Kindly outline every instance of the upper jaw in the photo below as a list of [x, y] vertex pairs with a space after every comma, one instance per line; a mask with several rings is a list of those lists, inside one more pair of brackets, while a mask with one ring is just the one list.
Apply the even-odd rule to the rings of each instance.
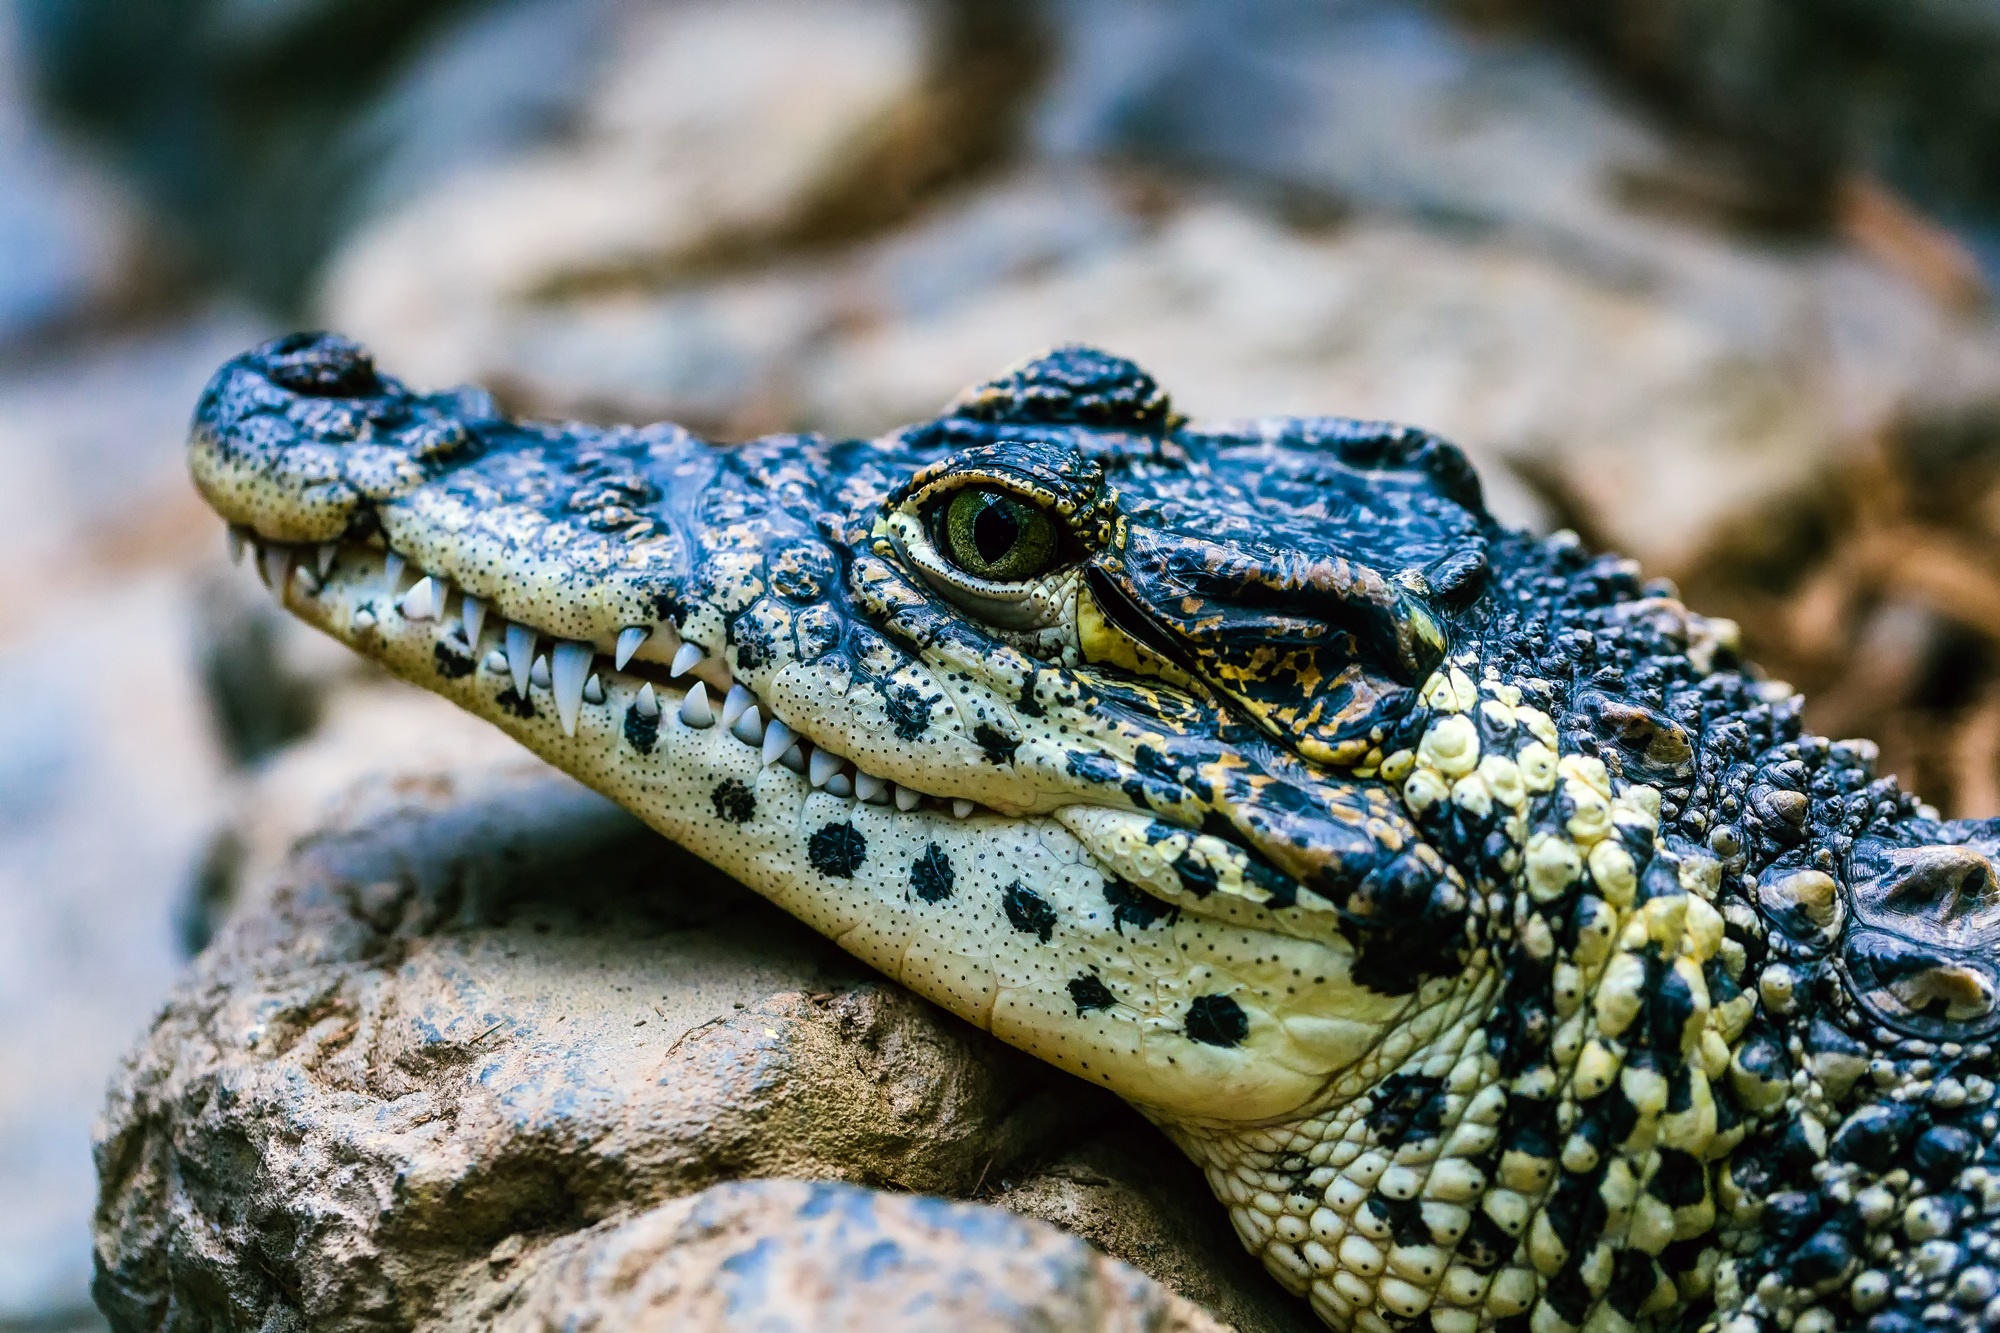
[[675, 527], [634, 511], [630, 493], [701, 459], [697, 445], [676, 427], [637, 432], [537, 433], [503, 421], [487, 395], [474, 389], [419, 396], [375, 372], [364, 351], [342, 338], [295, 334], [240, 355], [220, 369], [202, 396], [191, 430], [189, 460], [195, 485], [217, 513], [261, 542], [314, 548], [340, 542], [373, 543], [479, 599], [507, 619], [612, 653], [622, 633], [638, 626], [659, 637], [652, 654], [668, 662], [677, 646], [657, 632], [671, 623], [690, 554]]

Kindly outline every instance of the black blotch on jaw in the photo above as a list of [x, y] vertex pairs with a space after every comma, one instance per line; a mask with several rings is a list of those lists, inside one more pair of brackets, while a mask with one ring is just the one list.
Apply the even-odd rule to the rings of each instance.
[[996, 765], [1011, 764], [1021, 742], [1003, 734], [989, 724], [983, 722], [974, 727], [973, 740], [980, 747], [988, 761]]
[[1247, 1015], [1233, 998], [1222, 994], [1197, 996], [1190, 1004], [1184, 1026], [1185, 1035], [1195, 1042], [1227, 1048], [1238, 1046], [1246, 1037], [1248, 1032]]
[[1104, 882], [1103, 896], [1112, 909], [1114, 931], [1122, 936], [1122, 925], [1129, 923], [1143, 929], [1163, 919], [1178, 916], [1178, 909], [1156, 899], [1122, 880], [1108, 879]]
[[900, 685], [890, 692], [885, 704], [885, 712], [897, 736], [906, 742], [920, 739], [929, 728], [931, 710], [935, 701], [926, 697], [914, 686]]
[[864, 862], [866, 855], [866, 840], [852, 823], [844, 821], [827, 825], [811, 836], [808, 846], [808, 858], [813, 867], [826, 877], [851, 878]]
[[510, 684], [498, 694], [495, 701], [497, 706], [518, 718], [529, 719], [537, 715], [535, 707], [530, 700], [521, 696]]
[[1215, 867], [1206, 863], [1196, 864], [1192, 857], [1184, 855], [1174, 863], [1174, 869], [1183, 887], [1198, 898], [1205, 898], [1217, 888], [1218, 875]]
[[933, 841], [912, 864], [910, 879], [911, 887], [918, 898], [925, 903], [937, 903], [953, 896], [955, 874], [953, 865], [941, 847]]
[[622, 729], [626, 739], [638, 753], [650, 754], [657, 742], [661, 716], [658, 710], [649, 715], [641, 713], [636, 705], [630, 705], [625, 712]]
[[1115, 1003], [1115, 998], [1104, 983], [1095, 975], [1081, 975], [1067, 982], [1067, 989], [1080, 1017], [1089, 1012], [1109, 1008]]
[[1017, 879], [1003, 892], [1002, 905], [1007, 919], [1015, 930], [1036, 935], [1042, 943], [1049, 943], [1057, 919], [1053, 906]]
[[461, 650], [448, 640], [440, 640], [434, 644], [434, 665], [438, 674], [445, 679], [461, 679], [473, 673], [476, 664], [471, 656]]
[[711, 800], [718, 817], [730, 823], [743, 824], [751, 819], [755, 810], [755, 798], [750, 788], [738, 779], [730, 778], [719, 783], [711, 792]]

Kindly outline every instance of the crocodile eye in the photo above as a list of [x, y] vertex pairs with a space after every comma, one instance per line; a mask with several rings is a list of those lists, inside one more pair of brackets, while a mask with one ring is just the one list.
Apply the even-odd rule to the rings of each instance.
[[1014, 582], [1030, 579], [1046, 571], [1054, 562], [1059, 546], [1055, 520], [1045, 511], [1017, 497], [993, 488], [967, 487], [951, 497], [938, 522], [937, 544], [946, 558], [966, 574], [987, 581]]

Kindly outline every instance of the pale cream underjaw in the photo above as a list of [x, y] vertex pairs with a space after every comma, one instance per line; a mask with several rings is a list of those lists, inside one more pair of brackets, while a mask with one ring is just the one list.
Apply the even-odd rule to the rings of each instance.
[[[483, 600], [454, 589], [445, 578], [419, 570], [398, 553], [376, 544], [331, 542], [303, 547], [264, 541], [247, 529], [231, 526], [228, 537], [232, 560], [250, 550], [259, 576], [281, 599], [288, 584], [309, 597], [318, 595], [343, 557], [381, 564], [379, 587], [392, 613], [408, 623], [446, 622], [456, 597], [458, 638], [482, 672], [508, 676], [522, 700], [538, 690], [547, 694], [565, 734], [574, 734], [581, 708], [605, 704], [604, 674], [625, 673], [638, 682], [634, 706], [648, 717], [671, 705], [684, 725], [698, 729], [719, 725], [742, 744], [758, 749], [764, 765], [782, 764], [832, 796], [911, 811], [930, 803], [965, 819], [981, 807], [969, 799], [937, 797], [862, 771], [847, 758], [816, 744], [777, 716], [751, 690], [735, 680], [727, 662], [680, 638], [672, 624], [626, 627], [607, 654], [593, 644], [563, 639], [497, 616]], [[379, 612], [364, 606], [355, 611], [350, 630], [363, 632], [378, 625]], [[678, 703], [660, 693], [680, 689]]]

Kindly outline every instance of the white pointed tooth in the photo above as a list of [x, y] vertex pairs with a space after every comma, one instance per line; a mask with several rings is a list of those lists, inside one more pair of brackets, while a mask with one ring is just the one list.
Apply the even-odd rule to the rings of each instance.
[[501, 648], [496, 648], [487, 652], [482, 664], [485, 671], [492, 674], [500, 674], [509, 670], [509, 663], [505, 653]]
[[616, 642], [614, 657], [614, 669], [622, 670], [637, 650], [651, 634], [651, 627], [637, 626], [630, 626], [621, 631]]
[[848, 781], [846, 773], [836, 773], [826, 780], [826, 791], [829, 796], [839, 796], [843, 801], [854, 794], [854, 784]]
[[385, 555], [384, 572], [384, 581], [386, 588], [391, 595], [396, 594], [406, 562], [403, 556], [394, 550], [388, 550]]
[[961, 798], [952, 800], [952, 812], [956, 818], [963, 819], [967, 817], [973, 812], [974, 802]]
[[764, 740], [765, 730], [757, 707], [753, 705], [745, 709], [730, 727], [730, 734], [743, 743], [752, 746], [760, 746]]
[[549, 668], [548, 660], [545, 655], [537, 655], [529, 673], [529, 678], [532, 685], [539, 688], [546, 689], [550, 688], [552, 679]]
[[323, 581], [330, 572], [338, 553], [338, 543], [329, 542], [319, 544], [315, 552], [315, 566], [318, 575]]
[[559, 719], [565, 733], [573, 736], [594, 651], [591, 645], [572, 641], [558, 641], [553, 648], [552, 687]]
[[793, 743], [797, 736], [788, 725], [774, 718], [766, 729], [762, 744], [762, 763], [767, 766], [777, 761]]
[[306, 564], [299, 564], [292, 570], [292, 576], [295, 581], [310, 594], [315, 594], [321, 589], [322, 585], [320, 578], [315, 574], [311, 566]]
[[844, 758], [822, 748], [814, 751], [809, 762], [808, 775], [810, 783], [813, 787], [823, 787], [841, 768], [845, 762]]
[[863, 801], [874, 802], [887, 796], [889, 785], [886, 780], [865, 772], [857, 770], [853, 780], [853, 789], [856, 796]]
[[633, 707], [641, 716], [649, 718], [657, 717], [660, 712], [658, 697], [650, 682], [645, 682], [635, 697]]
[[401, 599], [401, 608], [405, 617], [413, 621], [427, 621], [436, 619], [445, 595], [438, 580], [427, 574], [416, 582]]
[[505, 627], [504, 638], [505, 652], [517, 696], [526, 699], [529, 689], [536, 637], [535, 631], [524, 625], [510, 623]]
[[899, 810], [906, 812], [914, 810], [922, 802], [922, 795], [914, 790], [898, 785], [894, 791], [894, 803]]
[[731, 685], [723, 703], [722, 720], [724, 727], [733, 727], [744, 712], [756, 704], [755, 695], [740, 685]]
[[703, 729], [713, 726], [716, 718], [704, 683], [697, 681], [684, 697], [679, 712], [680, 720], [690, 728]]
[[808, 763], [802, 742], [795, 741], [779, 758], [779, 765], [803, 776], [808, 772]]
[[274, 593], [282, 601], [292, 562], [292, 553], [289, 547], [273, 545], [260, 550], [260, 568], [266, 583]]
[[699, 646], [689, 642], [683, 642], [675, 654], [670, 669], [671, 675], [677, 678], [686, 674], [703, 660], [704, 654]]
[[591, 673], [583, 686], [582, 695], [584, 701], [593, 705], [600, 705], [604, 703], [606, 696], [600, 677], [595, 673]]
[[232, 525], [227, 528], [227, 549], [232, 564], [240, 564], [246, 545], [246, 538], [243, 530], [236, 526]]
[[377, 618], [374, 612], [365, 606], [355, 610], [351, 623], [356, 632], [374, 627], [377, 622]]
[[462, 611], [461, 618], [466, 644], [470, 647], [476, 648], [479, 642], [487, 609], [483, 600], [466, 594], [462, 599]]

